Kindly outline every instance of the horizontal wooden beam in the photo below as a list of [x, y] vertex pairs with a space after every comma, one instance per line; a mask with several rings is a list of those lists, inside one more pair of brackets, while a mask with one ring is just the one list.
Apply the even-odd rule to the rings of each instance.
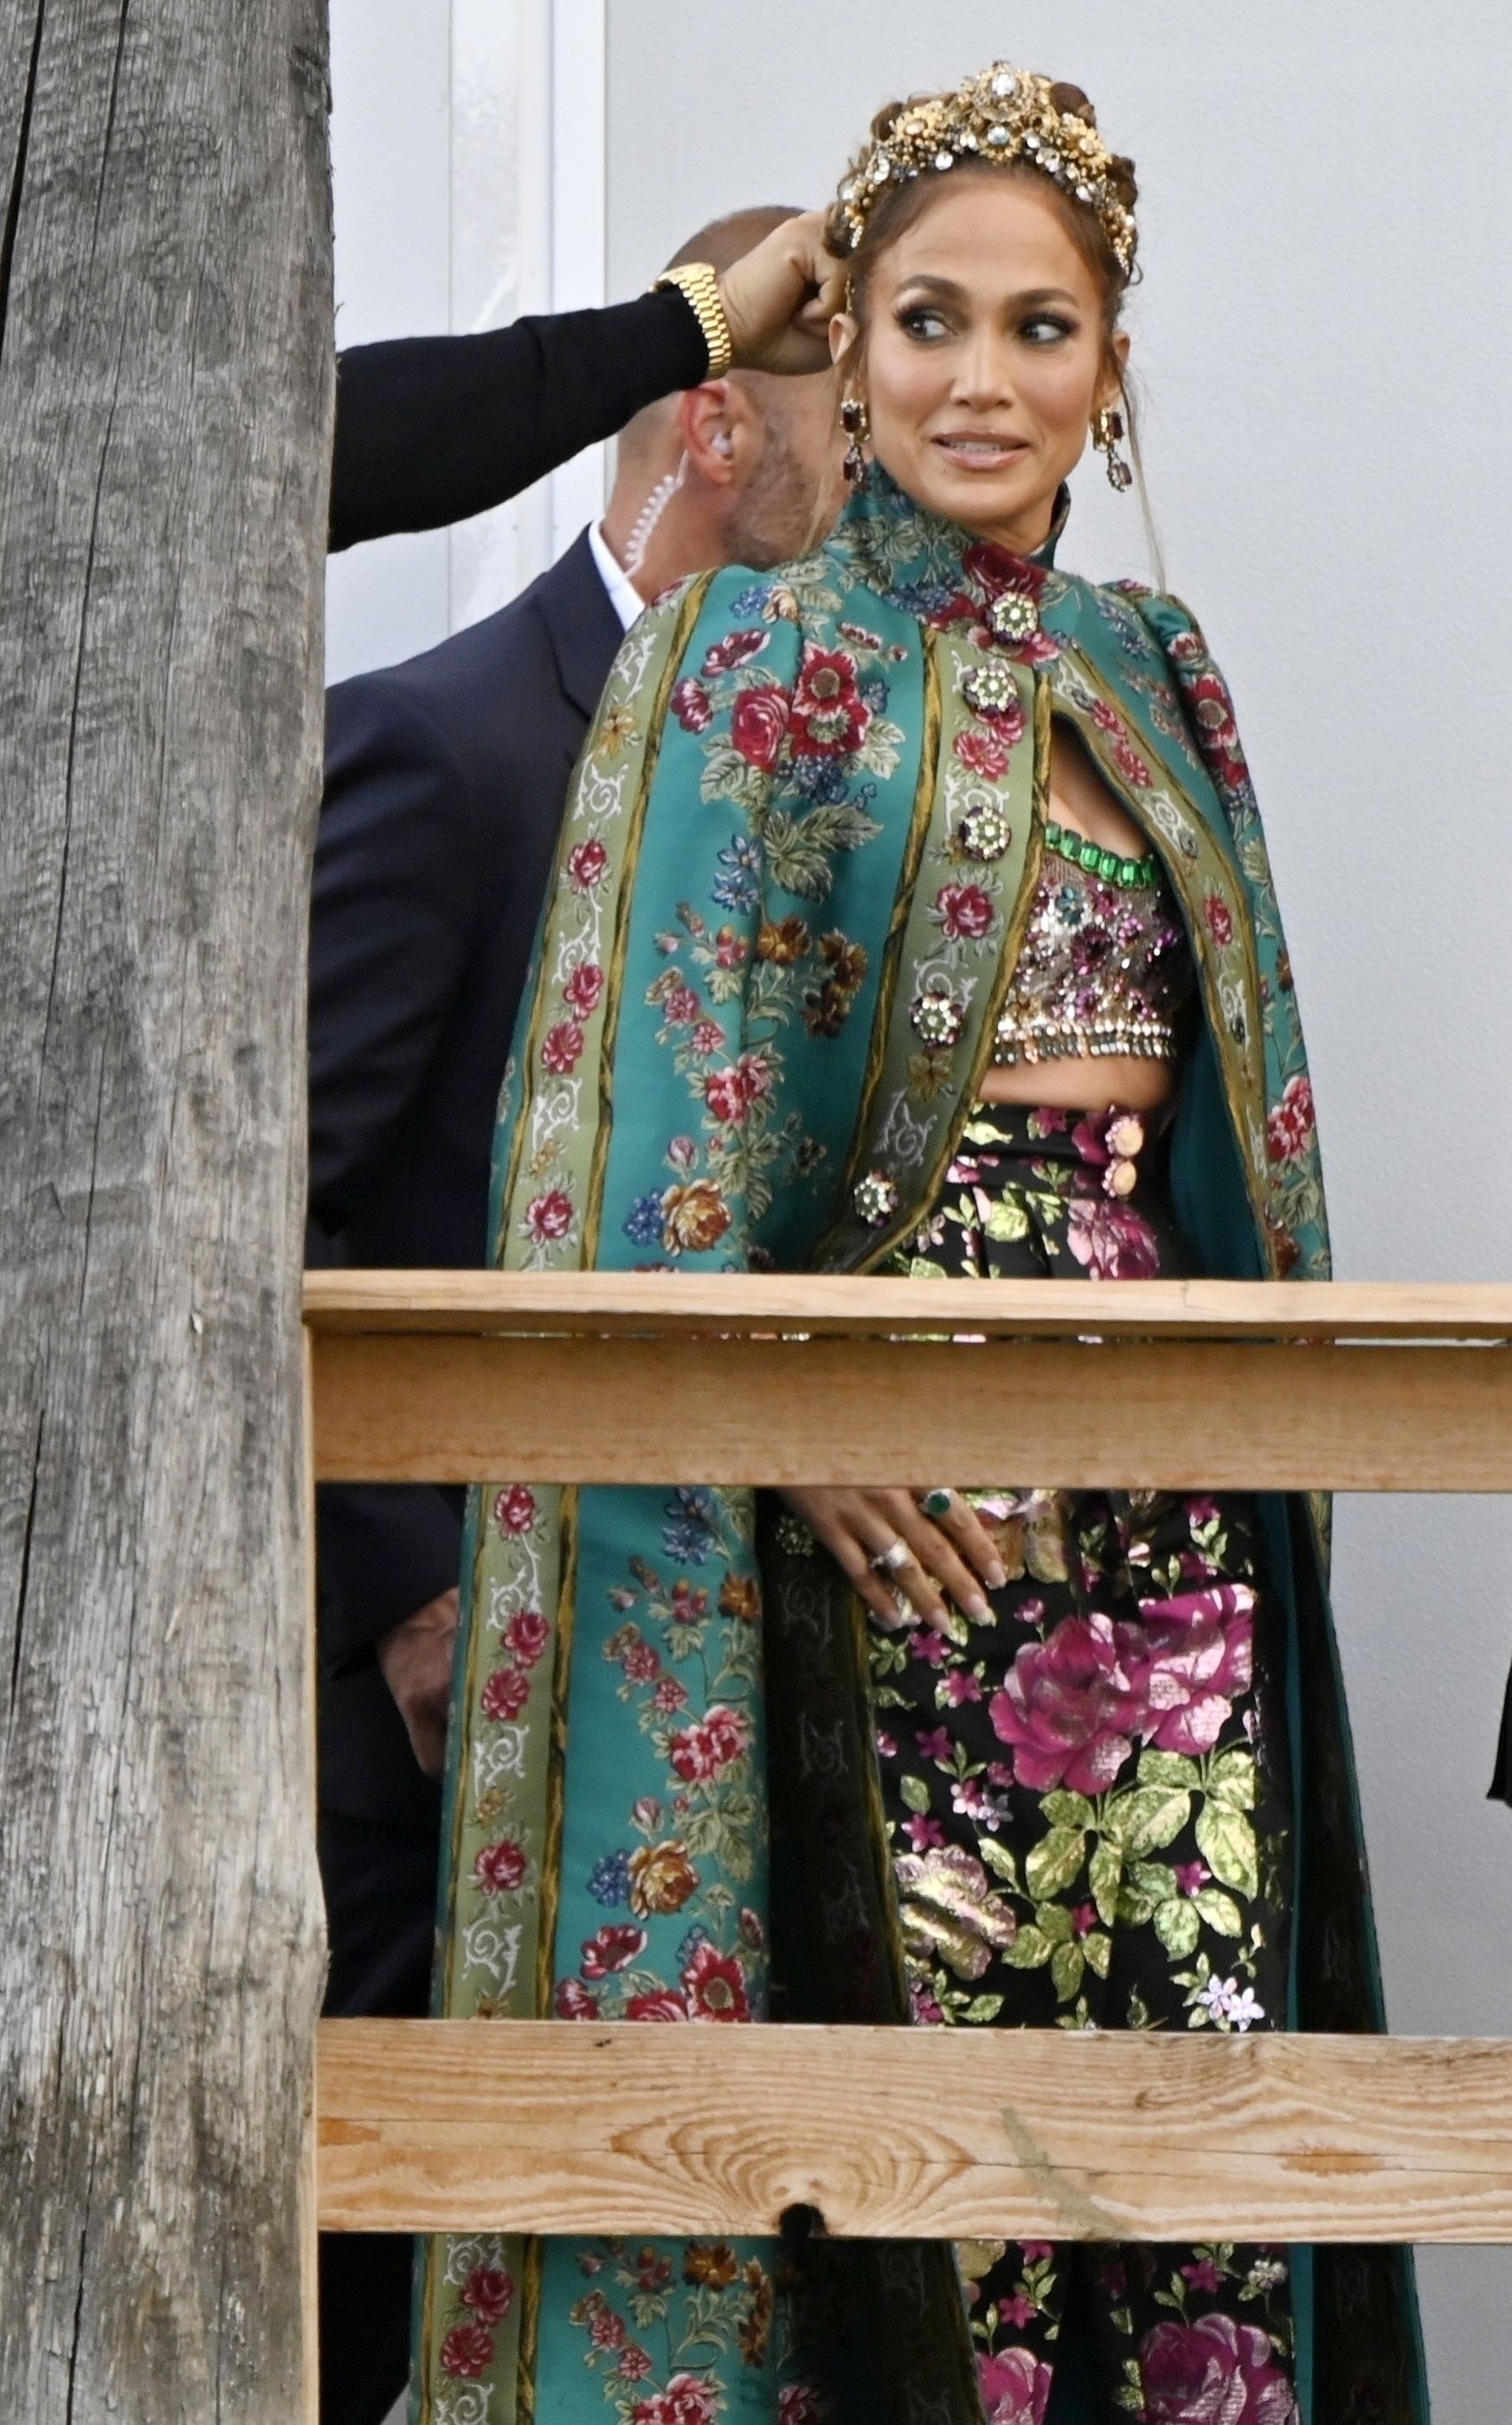
[[314, 1332], [314, 1462], [320, 1480], [924, 1485], [1239, 1488], [1489, 1492], [1512, 1489], [1512, 1356], [1493, 1346], [1280, 1344], [1119, 1338], [1099, 1348], [1064, 1340], [990, 1340], [977, 1345], [832, 1336], [790, 1344], [732, 1334], [555, 1338], [397, 1333], [374, 1336], [320, 1328]]
[[330, 2230], [766, 2235], [796, 2206], [814, 2209], [837, 2236], [1257, 2241], [1512, 2241], [1512, 2041], [749, 2028], [717, 2030], [552, 2023], [347, 2021], [321, 2026], [316, 2118], [320, 2224]]
[[491, 1273], [481, 1271], [338, 1270], [305, 1274], [305, 1319], [316, 1331], [478, 1333], [498, 1330], [543, 1334], [828, 1333], [877, 1336], [913, 1329], [1028, 1336], [1080, 1336], [1094, 1325], [1103, 1337], [1372, 1339], [1512, 1342], [1512, 1286], [1492, 1284], [1263, 1283], [1204, 1280], [1126, 1282], [1096, 1289], [1077, 1281], [919, 1281], [851, 1277]]

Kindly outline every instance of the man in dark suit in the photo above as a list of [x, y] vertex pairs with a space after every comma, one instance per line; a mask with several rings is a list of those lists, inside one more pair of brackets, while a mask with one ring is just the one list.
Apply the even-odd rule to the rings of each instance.
[[[327, 784], [314, 866], [311, 1002], [311, 1261], [364, 1266], [482, 1267], [495, 1103], [571, 771], [624, 629], [646, 601], [681, 575], [729, 561], [768, 566], [807, 549], [832, 519], [841, 496], [833, 380], [737, 372], [647, 408], [622, 433], [614, 493], [604, 518], [513, 604], [406, 665], [340, 683], [329, 696]], [[328, 2013], [421, 2015], [427, 2007], [446, 1715], [458, 1606], [462, 1490], [422, 1486], [325, 1486], [319, 1495], [321, 1852], [331, 1946]], [[376, 2425], [403, 2383], [407, 2361], [409, 2241], [331, 2237], [322, 2247], [323, 2425]], [[703, 231], [676, 257], [725, 267], [790, 214], [748, 211]]]

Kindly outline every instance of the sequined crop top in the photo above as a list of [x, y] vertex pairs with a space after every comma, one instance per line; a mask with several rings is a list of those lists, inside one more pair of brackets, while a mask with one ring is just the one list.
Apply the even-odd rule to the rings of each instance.
[[999, 1066], [1038, 1062], [1075, 1055], [1121, 1056], [1173, 1062], [1179, 1054], [1181, 1016], [1196, 987], [1186, 933], [1157, 859], [1125, 859], [1052, 823], [1046, 827], [1044, 862], [1025, 938], [997, 1030], [994, 1060]]

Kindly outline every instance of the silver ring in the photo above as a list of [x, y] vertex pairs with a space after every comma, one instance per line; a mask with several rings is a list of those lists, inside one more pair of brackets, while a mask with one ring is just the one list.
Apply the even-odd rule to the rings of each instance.
[[943, 1486], [938, 1486], [925, 1490], [918, 1496], [917, 1503], [922, 1513], [933, 1519], [940, 1519], [950, 1514], [955, 1506], [956, 1495], [953, 1489]]
[[911, 1563], [912, 1553], [901, 1536], [896, 1536], [883, 1550], [871, 1558], [870, 1565], [874, 1571], [896, 1575]]

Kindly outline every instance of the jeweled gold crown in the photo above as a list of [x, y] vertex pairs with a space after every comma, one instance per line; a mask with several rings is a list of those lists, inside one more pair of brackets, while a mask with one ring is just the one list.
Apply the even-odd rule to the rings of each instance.
[[860, 244], [871, 215], [893, 188], [925, 173], [943, 173], [968, 158], [1002, 165], [1022, 163], [1054, 179], [1069, 196], [1096, 212], [1125, 277], [1132, 271], [1137, 246], [1136, 224], [1112, 181], [1113, 157], [1093, 124], [1055, 108], [1051, 81], [999, 61], [953, 91], [911, 103], [899, 113], [882, 142], [871, 141], [852, 165], [839, 191], [839, 207], [852, 250]]

